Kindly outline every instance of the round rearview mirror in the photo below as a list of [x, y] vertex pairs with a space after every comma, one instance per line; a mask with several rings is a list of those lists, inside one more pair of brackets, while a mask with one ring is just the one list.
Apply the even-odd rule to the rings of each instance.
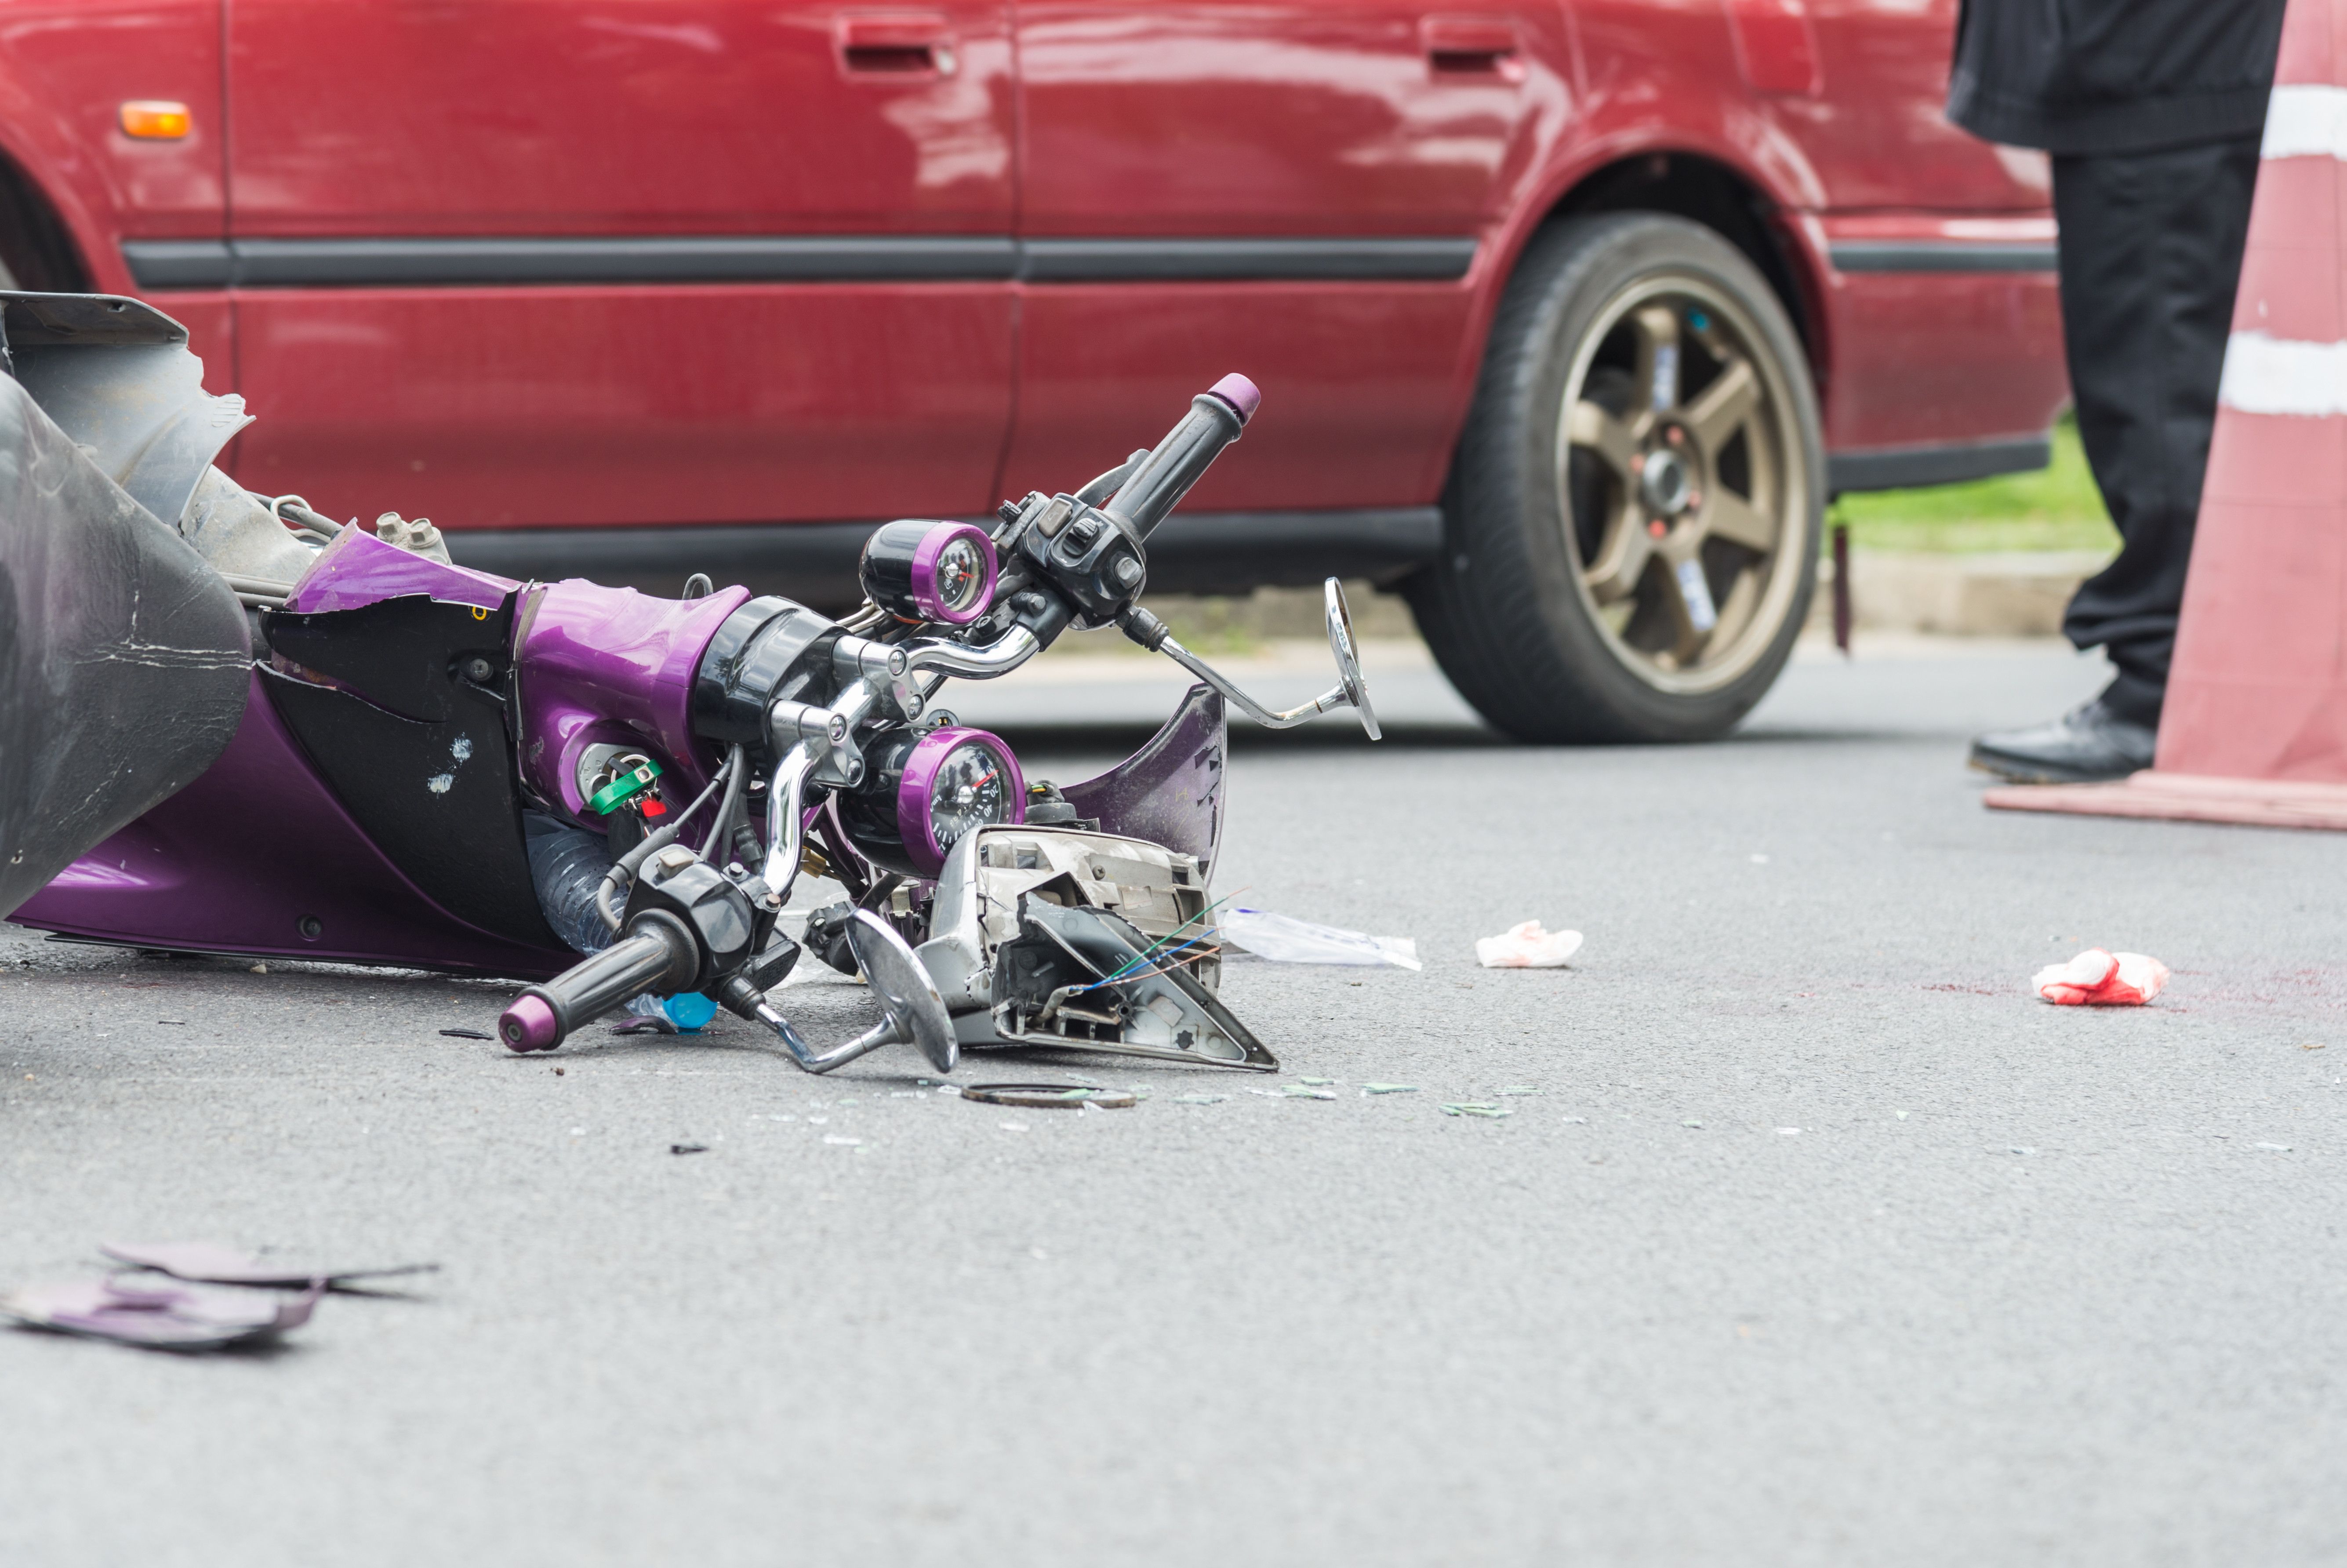
[[1348, 701], [1356, 709], [1365, 731], [1372, 741], [1381, 739], [1381, 731], [1376, 719], [1360, 670], [1357, 646], [1346, 597], [1337, 578], [1329, 577], [1324, 585], [1326, 624], [1331, 650]]
[[917, 956], [898, 934], [869, 911], [858, 911], [846, 929], [851, 949], [873, 993], [877, 997], [898, 1040], [914, 1044], [931, 1066], [939, 1072], [950, 1071], [958, 1062], [958, 1048], [954, 1028], [942, 999]]

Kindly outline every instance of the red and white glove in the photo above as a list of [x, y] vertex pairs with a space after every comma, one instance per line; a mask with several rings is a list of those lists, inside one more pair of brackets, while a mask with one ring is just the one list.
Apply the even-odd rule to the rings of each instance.
[[2033, 988], [2043, 999], [2059, 1005], [2144, 1005], [2157, 997], [2171, 973], [2159, 960], [2140, 954], [2116, 953], [2095, 948], [2080, 954], [2067, 963], [2041, 969], [2033, 979]]

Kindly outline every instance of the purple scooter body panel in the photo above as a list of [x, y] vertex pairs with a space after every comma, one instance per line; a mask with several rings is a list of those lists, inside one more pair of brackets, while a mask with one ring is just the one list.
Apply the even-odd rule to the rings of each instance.
[[[19, 908], [11, 919], [36, 929], [156, 947], [395, 964], [525, 978], [550, 977], [578, 960], [575, 952], [520, 946], [462, 922], [422, 894], [367, 838], [313, 769], [255, 679], [241, 728], [220, 760], [193, 784], [87, 853]], [[319, 923], [315, 939], [302, 934], [304, 918]]]
[[1090, 780], [1063, 787], [1062, 795], [1081, 816], [1098, 819], [1102, 832], [1151, 841], [1199, 858], [1202, 876], [1211, 876], [1224, 822], [1224, 782], [1226, 756], [1226, 721], [1224, 699], [1208, 686], [1195, 685], [1152, 740], [1118, 766]]
[[350, 610], [393, 598], [415, 594], [494, 610], [520, 585], [511, 580], [437, 561], [386, 543], [356, 527], [345, 528], [310, 566], [286, 601], [288, 611], [308, 613]]
[[538, 794], [577, 817], [582, 808], [576, 763], [586, 745], [606, 743], [640, 746], [659, 755], [672, 782], [668, 794], [680, 804], [701, 792], [722, 758], [708, 757], [691, 730], [690, 702], [693, 676], [709, 642], [726, 618], [751, 597], [746, 588], [732, 587], [694, 600], [667, 600], [573, 579], [538, 589], [519, 614], [516, 657], [520, 674], [523, 777]]

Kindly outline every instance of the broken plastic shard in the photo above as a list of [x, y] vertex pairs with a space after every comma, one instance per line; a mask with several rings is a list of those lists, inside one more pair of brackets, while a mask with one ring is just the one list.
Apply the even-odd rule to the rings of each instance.
[[438, 1264], [420, 1264], [333, 1270], [299, 1267], [261, 1258], [223, 1245], [203, 1242], [134, 1244], [103, 1242], [98, 1251], [111, 1258], [190, 1282], [222, 1285], [303, 1288], [321, 1284], [335, 1287], [352, 1280], [387, 1277], [438, 1271]]
[[1478, 962], [1484, 968], [1540, 968], [1564, 967], [1583, 944], [1583, 935], [1576, 931], [1548, 932], [1537, 919], [1520, 923], [1499, 936], [1477, 939], [1475, 948]]
[[1704, 1123], [1701, 1120], [1689, 1118], [1682, 1120], [1681, 1125], [1687, 1128], [1697, 1129], [1703, 1128]]
[[1333, 1101], [1337, 1097], [1331, 1090], [1311, 1087], [1307, 1082], [1285, 1086], [1282, 1098], [1303, 1098], [1319, 1101]]
[[1397, 1083], [1370, 1082], [1362, 1086], [1363, 1096], [1418, 1091], [1419, 1086]]
[[492, 1040], [495, 1037], [484, 1031], [463, 1028], [441, 1029], [438, 1033], [445, 1037], [481, 1040]]
[[965, 1100], [1023, 1108], [1126, 1109], [1135, 1105], [1135, 1096], [1096, 1086], [1040, 1083], [989, 1083], [969, 1085], [958, 1091]]
[[1218, 1094], [1186, 1094], [1174, 1097], [1174, 1103], [1198, 1105], [1212, 1104], [1223, 1102], [1229, 1097]]
[[1514, 1114], [1513, 1109], [1486, 1102], [1442, 1102], [1440, 1107], [1443, 1113], [1452, 1116], [1471, 1116], [1489, 1118], [1500, 1118]]
[[1221, 933], [1225, 944], [1266, 959], [1282, 962], [1346, 966], [1393, 966], [1413, 970], [1423, 968], [1411, 938], [1377, 937], [1250, 908], [1239, 907], [1227, 911], [1220, 919]]
[[2259, 1149], [2278, 1152], [2291, 1152], [2293, 1146], [2282, 1143], [2268, 1142], [2259, 1142], [2254, 1146]]
[[36, 1285], [0, 1296], [0, 1313], [29, 1326], [146, 1348], [181, 1350], [209, 1349], [269, 1337], [305, 1323], [326, 1286], [321, 1281], [291, 1299], [210, 1286], [183, 1284], [149, 1285], [111, 1278]]
[[1326, 1086], [1335, 1084], [1339, 1081], [1331, 1078], [1320, 1077], [1303, 1077], [1297, 1081], [1304, 1084], [1315, 1086]]

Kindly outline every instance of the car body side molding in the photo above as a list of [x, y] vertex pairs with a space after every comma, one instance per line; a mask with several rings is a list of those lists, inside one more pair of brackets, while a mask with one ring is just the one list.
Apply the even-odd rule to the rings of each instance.
[[1479, 244], [1472, 237], [1156, 239], [1017, 239], [986, 236], [692, 236], [651, 238], [258, 239], [226, 241], [135, 241], [123, 243], [124, 259], [143, 289], [635, 283], [1028, 281], [1040, 282], [1204, 281], [1455, 281], [1467, 273]]
[[1829, 251], [1833, 266], [1841, 272], [1920, 272], [1933, 273], [2040, 272], [2058, 270], [2058, 247], [2052, 244], [1905, 240], [1847, 240], [1832, 242]]

